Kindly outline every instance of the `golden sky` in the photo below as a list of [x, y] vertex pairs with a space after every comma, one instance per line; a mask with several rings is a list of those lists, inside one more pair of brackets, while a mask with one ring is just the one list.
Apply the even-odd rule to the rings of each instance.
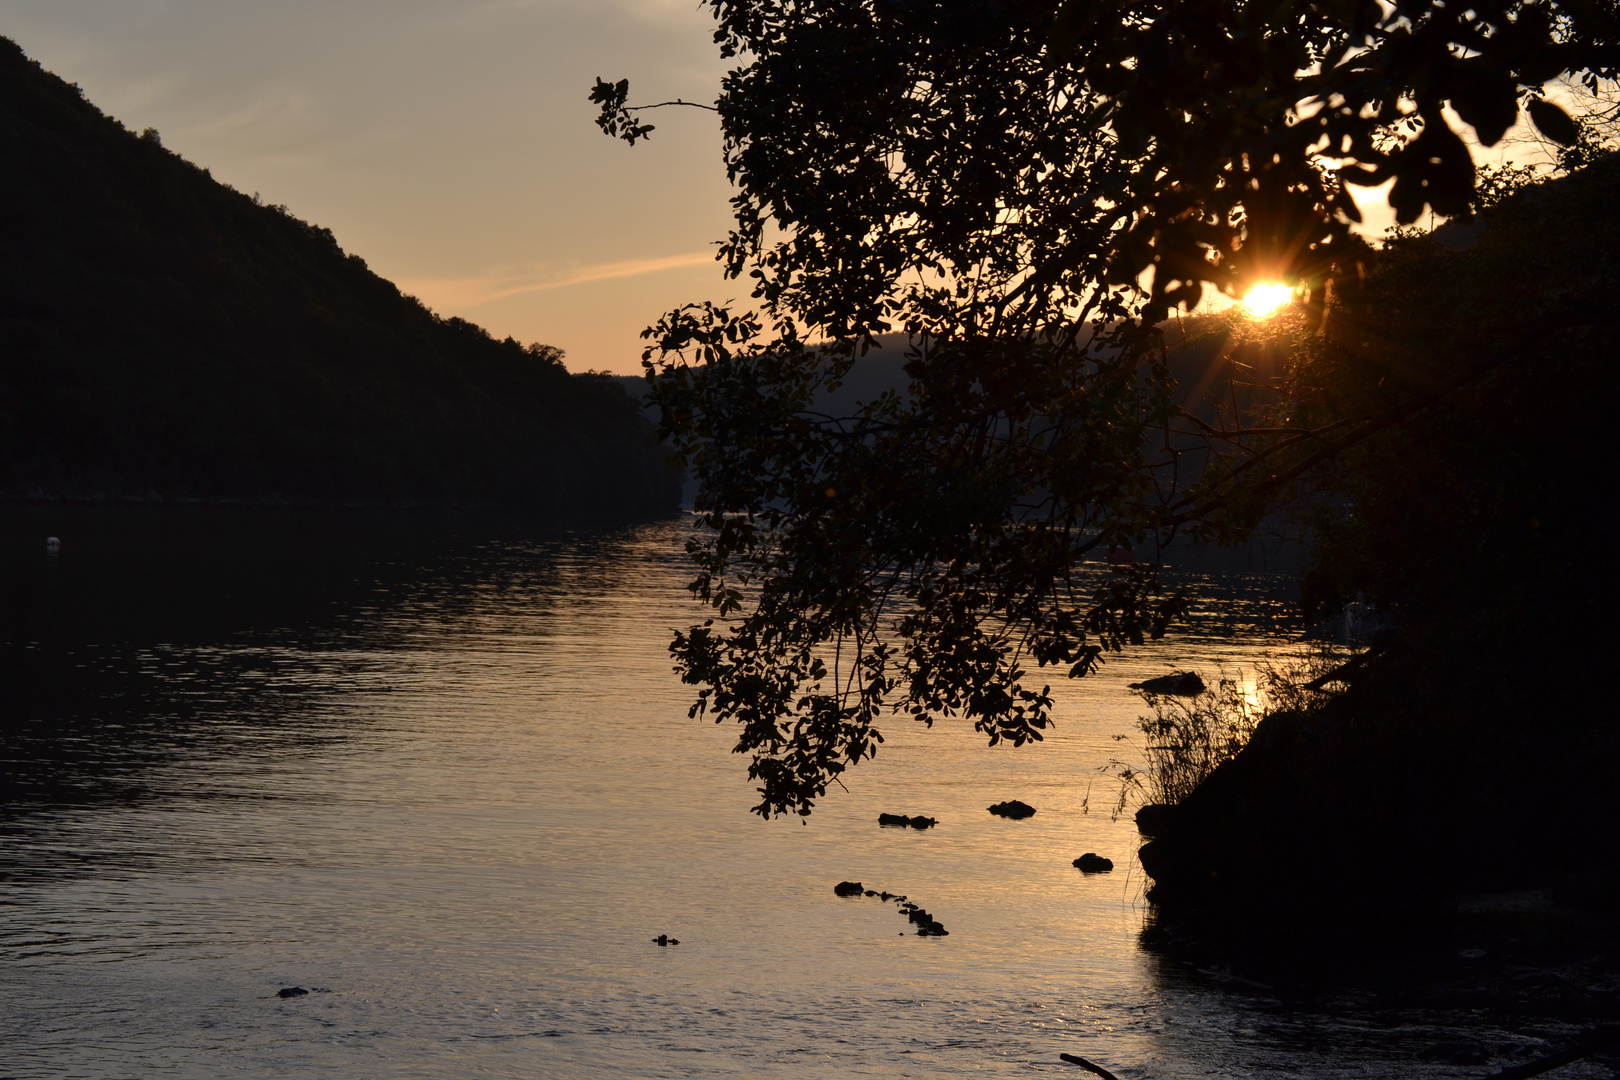
[[[634, 149], [599, 133], [586, 95], [595, 77], [632, 79], [633, 101], [714, 100], [725, 65], [717, 57], [707, 5], [695, 0], [0, 0], [0, 32], [133, 130], [157, 127], [165, 144], [227, 183], [334, 231], [341, 245], [440, 313], [468, 318], [496, 334], [563, 348], [570, 368], [639, 373], [640, 331], [665, 311], [686, 301], [745, 299], [746, 284], [724, 281], [711, 257], [730, 220], [716, 119], [696, 109], [664, 109], [650, 115], [658, 133]], [[1357, 192], [1375, 237], [1393, 220], [1378, 190]]]
[[639, 97], [713, 100], [724, 68], [711, 41], [712, 21], [695, 0], [0, 0], [0, 32], [133, 130], [156, 127], [168, 148], [211, 170], [214, 177], [334, 231], [342, 246], [442, 314], [463, 316], [496, 334], [563, 347], [569, 368], [639, 373], [640, 330], [668, 308], [691, 300], [742, 298], [746, 287], [722, 279], [713, 261], [713, 242], [724, 236], [729, 217], [717, 122], [700, 110], [658, 110], [653, 140], [632, 148], [599, 133], [586, 96], [595, 77], [631, 79]]

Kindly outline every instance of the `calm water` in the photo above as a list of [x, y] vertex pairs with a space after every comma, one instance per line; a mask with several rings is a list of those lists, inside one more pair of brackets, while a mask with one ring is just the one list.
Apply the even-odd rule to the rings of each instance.
[[[729, 732], [686, 718], [689, 693], [668, 670], [667, 633], [697, 615], [681, 588], [683, 521], [612, 533], [557, 534], [481, 519], [12, 510], [0, 517], [0, 639], [5, 805], [0, 821], [0, 1073], [6, 1076], [669, 1077], [943, 1076], [1078, 1071], [1058, 1061], [1063, 1050], [1099, 1060], [1123, 1076], [1466, 1076], [1484, 1071], [1415, 1064], [1412, 1052], [1451, 1032], [1442, 1019], [1284, 1006], [1263, 992], [1159, 960], [1136, 945], [1144, 916], [1133, 826], [1106, 813], [1114, 789], [1098, 768], [1121, 755], [1140, 705], [1124, 684], [1178, 666], [1235, 672], [1287, 647], [1286, 586], [1267, 576], [1210, 578], [1188, 631], [1061, 690], [1058, 731], [1036, 747], [988, 750], [970, 731], [892, 723], [879, 761], [862, 767], [805, 822], [761, 821]], [[910, 895], [950, 928], [947, 938], [917, 938], [891, 904], [833, 896], [842, 878]], [[877, 828], [879, 811], [936, 815], [931, 832]], [[1005, 822], [983, 808], [1013, 797], [1037, 806], [1033, 820]], [[1114, 858], [1114, 874], [1083, 877], [1069, 862], [1087, 850]], [[275, 991], [295, 984], [315, 992], [285, 1001]], [[54, 532], [65, 546], [47, 557], [39, 541]]]

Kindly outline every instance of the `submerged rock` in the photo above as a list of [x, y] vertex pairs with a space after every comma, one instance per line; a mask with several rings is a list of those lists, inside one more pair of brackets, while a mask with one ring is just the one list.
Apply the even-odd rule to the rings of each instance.
[[948, 936], [948, 932], [939, 921], [926, 911], [914, 905], [905, 905], [908, 920], [918, 926], [917, 935], [922, 936]]
[[299, 986], [287, 987], [278, 990], [278, 997], [285, 999], [307, 995], [311, 992], [307, 989]]
[[921, 815], [911, 816], [886, 813], [881, 813], [879, 817], [879, 826], [908, 827], [920, 830], [930, 828], [937, 824], [937, 819]]
[[895, 902], [900, 913], [906, 916], [909, 921], [917, 927], [917, 936], [948, 936], [948, 932], [942, 924], [919, 905], [908, 900], [906, 896], [883, 891], [865, 889], [862, 883], [845, 881], [835, 886], [835, 892], [841, 896], [860, 896], [877, 897], [886, 902], [891, 901]]
[[1176, 672], [1168, 675], [1158, 677], [1140, 682], [1129, 684], [1131, 689], [1139, 690], [1145, 693], [1164, 696], [1196, 696], [1204, 692], [1206, 687], [1201, 678], [1194, 672]]
[[1114, 865], [1111, 859], [1089, 852], [1072, 861], [1072, 865], [1086, 873], [1103, 873], [1110, 872]]
[[1034, 808], [1028, 804], [1018, 800], [1012, 800], [988, 806], [988, 813], [1016, 820], [1020, 820], [1033, 816], [1036, 812]]

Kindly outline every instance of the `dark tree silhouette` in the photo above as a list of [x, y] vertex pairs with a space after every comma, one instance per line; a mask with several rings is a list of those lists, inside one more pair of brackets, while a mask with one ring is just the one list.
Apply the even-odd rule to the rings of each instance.
[[[915, 3], [898, 0], [712, 0], [721, 54], [739, 59], [717, 99], [736, 220], [719, 253], [729, 275], [750, 281], [755, 306], [688, 305], [649, 329], [645, 360], [667, 433], [699, 478], [708, 539], [693, 544], [696, 595], [714, 605], [717, 620], [677, 636], [671, 648], [703, 711], [739, 724], [765, 814], [808, 810], [847, 766], [877, 752], [882, 715], [967, 716], [992, 742], [1040, 739], [1051, 704], [1029, 669], [1049, 666], [1082, 677], [1107, 653], [1165, 631], [1181, 599], [1159, 594], [1152, 565], [1102, 570], [1095, 555], [1184, 533], [1230, 540], [1348, 451], [1487, 374], [1514, 354], [1506, 347], [1472, 357], [1371, 412], [1294, 411], [1286, 347], [1266, 387], [1226, 414], [1181, 394], [1161, 322], [1214, 288], [1235, 297], [1260, 280], [1282, 280], [1299, 296], [1293, 328], [1308, 335], [1351, 307], [1375, 254], [1351, 228], [1360, 216], [1346, 186], [1385, 184], [1398, 221], [1467, 215], [1481, 198], [1468, 145], [1447, 120], [1447, 107], [1489, 147], [1524, 114], [1553, 142], [1577, 144], [1582, 132], [1543, 88], [1564, 75], [1594, 87], [1615, 74], [1620, 27], [1610, 3], [1110, 3], [1093, 0]], [[817, 411], [875, 336], [893, 330], [909, 335], [908, 393], [886, 395], [843, 417]], [[603, 130], [634, 144], [652, 132], [622, 81], [593, 88]]]

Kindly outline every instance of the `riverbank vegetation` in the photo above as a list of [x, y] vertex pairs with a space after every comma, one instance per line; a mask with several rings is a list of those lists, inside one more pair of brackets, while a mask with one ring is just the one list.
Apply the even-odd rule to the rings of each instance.
[[0, 38], [0, 410], [0, 498], [45, 500], [427, 506], [496, 506], [572, 516], [621, 519], [669, 513], [677, 506], [678, 486], [637, 407], [608, 376], [569, 375], [554, 348], [499, 340], [464, 320], [438, 317], [341, 249], [330, 232], [228, 187], [163, 147], [157, 131], [134, 134], [87, 102], [78, 89], [33, 64], [14, 43]]
[[1287, 657], [1261, 663], [1252, 672], [1221, 670], [1212, 685], [1202, 684], [1197, 693], [1158, 692], [1132, 684], [1151, 713], [1138, 718], [1136, 735], [1116, 734], [1123, 756], [1112, 760], [1104, 769], [1118, 782], [1112, 815], [1140, 814], [1143, 806], [1153, 807], [1141, 820], [1163, 820], [1174, 807], [1184, 802], [1221, 767], [1247, 748], [1260, 723], [1271, 716], [1314, 709], [1333, 697], [1326, 687], [1356, 653], [1326, 641], [1310, 641]]

